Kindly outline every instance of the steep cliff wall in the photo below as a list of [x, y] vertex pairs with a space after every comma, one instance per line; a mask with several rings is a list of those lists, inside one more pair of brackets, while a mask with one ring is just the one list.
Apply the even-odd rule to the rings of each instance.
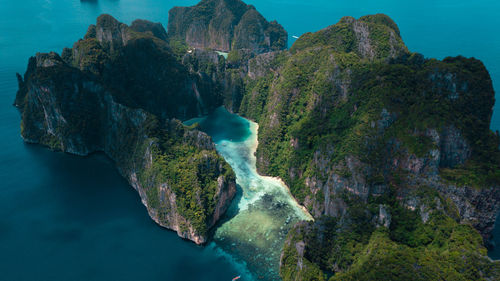
[[28, 69], [23, 78], [18, 74], [19, 88], [15, 103], [22, 113], [21, 133], [25, 141], [46, 145], [54, 149], [79, 155], [87, 155], [94, 152], [104, 152], [115, 162], [120, 172], [138, 192], [151, 217], [160, 225], [175, 231], [182, 237], [200, 244], [206, 242], [209, 228], [213, 226], [227, 209], [236, 191], [234, 174], [230, 167], [216, 151], [210, 137], [194, 128], [187, 128], [174, 118], [189, 118], [207, 112], [219, 102], [217, 94], [197, 89], [204, 82], [194, 75], [177, 60], [162, 37], [166, 34], [161, 25], [143, 21], [136, 21], [129, 27], [118, 22], [109, 15], [99, 17], [96, 25], [90, 27], [85, 39], [79, 41], [70, 49], [64, 50], [62, 59], [57, 53], [39, 54], [29, 60]]
[[185, 50], [177, 50], [164, 40], [166, 33], [161, 25], [139, 20], [133, 22], [130, 28], [108, 15], [103, 15], [98, 18], [95, 26], [91, 25], [83, 40], [76, 42], [72, 49], [65, 49], [62, 55], [63, 59], [70, 65], [90, 74], [94, 74], [98, 80], [107, 85], [116, 101], [133, 108], [142, 108], [162, 118], [178, 118], [183, 120], [202, 115], [207, 114], [222, 103], [222, 96], [204, 86], [208, 82], [198, 75], [191, 74], [187, 68], [180, 62], [179, 57], [185, 55]]
[[[310, 210], [317, 220], [316, 225], [300, 226], [291, 233], [283, 255], [282, 277], [286, 280], [316, 280], [324, 271], [337, 272], [335, 280], [393, 278], [404, 271], [405, 265], [390, 271], [386, 262], [399, 262], [411, 257], [398, 258], [396, 247], [407, 247], [419, 269], [409, 271], [418, 279], [435, 279], [443, 268], [452, 267], [446, 278], [481, 279], [499, 275], [488, 262], [479, 232], [487, 243], [500, 205], [500, 165], [499, 138], [489, 130], [494, 94], [489, 74], [480, 61], [458, 57], [439, 61], [410, 53], [404, 45], [394, 22], [382, 14], [354, 19], [346, 16], [337, 24], [315, 33], [304, 34], [288, 52], [276, 53], [272, 57], [261, 55], [249, 61], [245, 91], [239, 113], [259, 122], [259, 147], [257, 153], [257, 167], [262, 173], [283, 178], [296, 198]], [[464, 274], [463, 269], [446, 250], [446, 245], [465, 255], [466, 263], [480, 269], [473, 274]], [[455, 242], [456, 235], [468, 236], [473, 243], [469, 248]], [[372, 256], [366, 252], [381, 245], [389, 248]], [[368, 261], [374, 258], [383, 259], [377, 266]], [[435, 260], [437, 269], [426, 263], [425, 259]]]
[[268, 52], [272, 50], [279, 50], [287, 48], [287, 34], [283, 27], [274, 21], [268, 22], [252, 5], [247, 5], [239, 0], [203, 0], [195, 6], [191, 7], [175, 7], [169, 11], [168, 35], [173, 38], [177, 38], [186, 42], [189, 46], [194, 48], [211, 49], [219, 51], [228, 52], [234, 49], [248, 49], [256, 53], [261, 53]]

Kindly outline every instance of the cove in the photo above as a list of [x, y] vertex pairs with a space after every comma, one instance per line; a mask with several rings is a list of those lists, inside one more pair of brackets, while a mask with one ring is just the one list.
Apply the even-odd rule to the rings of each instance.
[[238, 189], [238, 193], [227, 212], [226, 217], [216, 228], [213, 235], [213, 244], [234, 258], [238, 263], [245, 264], [247, 269], [245, 280], [279, 280], [279, 259], [283, 243], [290, 228], [297, 222], [301, 220], [312, 220], [311, 216], [295, 200], [289, 192], [287, 187], [280, 179], [258, 175], [256, 168], [256, 160], [255, 153], [258, 143], [257, 139], [258, 127], [256, 123], [230, 113], [225, 108], [221, 107], [207, 117], [193, 119], [185, 122], [186, 125], [199, 124], [202, 130], [211, 136], [216, 145], [217, 150], [231, 166], [235, 172]]

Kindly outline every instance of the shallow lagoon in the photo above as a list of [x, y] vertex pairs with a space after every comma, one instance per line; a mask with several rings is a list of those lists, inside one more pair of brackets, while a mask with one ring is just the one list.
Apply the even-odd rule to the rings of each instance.
[[258, 144], [257, 140], [258, 124], [230, 113], [221, 107], [208, 117], [204, 118], [199, 118], [186, 122], [186, 124], [199, 123], [202, 130], [212, 137], [218, 151], [232, 167], [236, 174], [238, 189], [238, 194], [229, 209], [226, 220], [219, 225], [214, 234], [214, 243], [236, 259], [246, 263], [248, 270], [253, 273], [252, 277], [247, 275], [245, 279], [271, 280], [278, 279], [279, 259], [283, 243], [290, 228], [300, 220], [312, 220], [311, 216], [297, 204], [282, 181], [276, 178], [262, 176], [257, 173], [255, 152]]

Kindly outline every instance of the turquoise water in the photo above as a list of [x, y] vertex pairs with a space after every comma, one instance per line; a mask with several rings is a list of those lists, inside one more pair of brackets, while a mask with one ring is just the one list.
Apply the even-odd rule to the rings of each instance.
[[[90, 1], [64, 0], [36, 0], [26, 1], [0, 0], [0, 157], [0, 272], [2, 280], [229, 280], [245, 268], [223, 253], [231, 253], [231, 243], [225, 245], [221, 238], [231, 236], [224, 224], [215, 234], [215, 242], [203, 248], [181, 240], [173, 233], [157, 227], [149, 218], [137, 195], [118, 174], [106, 158], [99, 155], [83, 158], [52, 152], [38, 146], [24, 144], [19, 135], [19, 114], [12, 105], [17, 87], [15, 72], [24, 73], [28, 57], [39, 51], [59, 51], [83, 36], [88, 26], [102, 13], [109, 13], [127, 24], [139, 17], [166, 24], [169, 9], [175, 5], [193, 5], [196, 0], [106, 0]], [[283, 24], [291, 36], [319, 29], [336, 22], [344, 15], [360, 16], [371, 13], [383, 12], [389, 15], [399, 24], [402, 36], [410, 49], [431, 57], [443, 58], [448, 55], [474, 56], [484, 61], [492, 76], [495, 88], [500, 89], [500, 37], [497, 30], [500, 25], [500, 2], [491, 0], [471, 1], [441, 1], [435, 0], [413, 1], [351, 1], [329, 0], [306, 1], [290, 0], [250, 0], [269, 19], [276, 19]], [[237, 125], [245, 122], [232, 118], [237, 129], [220, 138], [235, 142], [248, 140], [250, 129]], [[492, 129], [500, 129], [500, 115], [496, 110]], [[224, 128], [209, 130], [217, 142], [218, 133], [227, 134]], [[241, 257], [247, 259], [249, 245], [236, 245], [242, 249]], [[249, 259], [246, 268], [253, 269], [260, 260]], [[268, 222], [265, 213], [261, 215], [263, 222]], [[258, 203], [275, 202], [275, 198]], [[499, 250], [491, 255], [500, 257]]]
[[294, 224], [301, 220], [312, 220], [311, 216], [296, 203], [283, 182], [276, 178], [260, 176], [256, 170], [256, 161], [255, 152], [258, 144], [257, 140], [258, 124], [232, 114], [221, 107], [206, 118], [198, 118], [185, 123], [190, 124], [197, 122], [201, 125], [202, 130], [211, 135], [216, 145], [217, 150], [231, 166], [236, 174], [238, 189], [238, 195], [229, 209], [226, 220], [220, 223], [214, 234], [214, 244], [221, 249], [246, 265], [246, 269], [253, 274], [245, 274], [245, 280], [278, 280], [279, 260], [282, 246], [289, 230]]

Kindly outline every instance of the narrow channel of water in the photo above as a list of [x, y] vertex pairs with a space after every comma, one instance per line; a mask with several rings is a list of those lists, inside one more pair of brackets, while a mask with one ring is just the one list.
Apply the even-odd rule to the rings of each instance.
[[252, 274], [246, 273], [245, 280], [278, 280], [279, 259], [283, 243], [287, 233], [294, 224], [300, 220], [311, 220], [311, 216], [297, 204], [282, 181], [276, 178], [262, 176], [257, 173], [255, 152], [258, 144], [257, 140], [258, 124], [230, 113], [221, 107], [208, 117], [188, 121], [186, 124], [199, 123], [202, 129], [213, 138], [218, 152], [222, 155], [235, 171], [238, 185], [238, 193], [228, 212], [227, 219], [216, 228], [214, 235], [213, 243], [236, 260], [245, 265]]

